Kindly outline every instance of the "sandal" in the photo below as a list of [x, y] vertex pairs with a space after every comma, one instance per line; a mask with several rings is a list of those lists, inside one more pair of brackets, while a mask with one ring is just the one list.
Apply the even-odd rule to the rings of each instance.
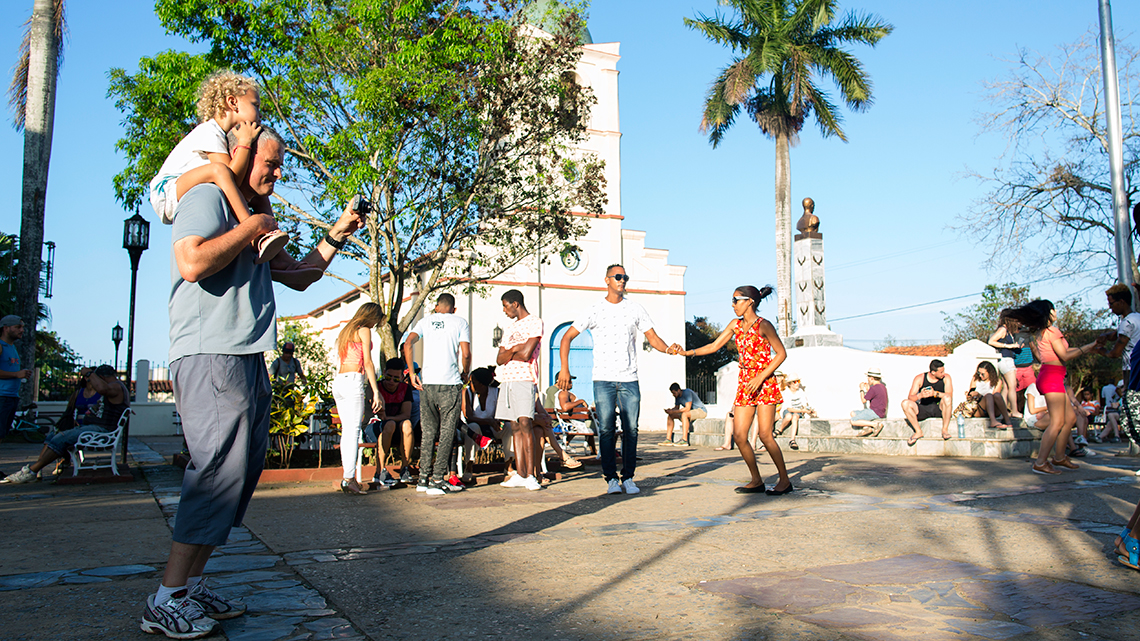
[[257, 255], [255, 259], [255, 264], [261, 264], [269, 261], [277, 255], [290, 241], [290, 237], [284, 232], [280, 230], [276, 230], [267, 233], [256, 239], [255, 239]]
[[922, 438], [920, 434], [916, 432], [907, 440], [907, 445], [913, 447], [918, 440]]
[[794, 439], [789, 442], [789, 447], [793, 450], [799, 450], [799, 447], [796, 441]]
[[866, 427], [861, 430], [862, 431], [856, 435], [859, 437], [866, 437], [870, 436], [874, 433], [874, 429], [871, 427]]
[[877, 437], [881, 432], [884, 428], [885, 424], [879, 421], [873, 429], [874, 430], [870, 437]]
[[562, 463], [563, 467], [570, 469], [576, 469], [581, 468], [583, 464], [579, 461], [572, 457], [568, 456], [562, 459]]
[[1124, 565], [1133, 569], [1140, 570], [1140, 541], [1129, 536], [1124, 538], [1123, 542], [1128, 553], [1127, 557], [1123, 555], [1118, 556], [1118, 561]]
[[729, 447], [719, 446], [715, 448], [714, 447], [714, 451], [726, 451], [730, 449]]

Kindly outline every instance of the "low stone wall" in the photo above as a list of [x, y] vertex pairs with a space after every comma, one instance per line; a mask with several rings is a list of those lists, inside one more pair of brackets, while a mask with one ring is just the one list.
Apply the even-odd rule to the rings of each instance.
[[[913, 432], [905, 419], [891, 419], [883, 421], [883, 428], [877, 437], [858, 437], [859, 430], [851, 427], [849, 420], [808, 419], [800, 421], [799, 430], [796, 440], [801, 451], [888, 455], [895, 456], [947, 456], [993, 458], [1014, 458], [1035, 455], [1041, 432], [1021, 427], [997, 431], [988, 427], [988, 419], [966, 419], [965, 424], [965, 438], [958, 439], [956, 422], [950, 424], [951, 439], [943, 440], [941, 436], [941, 419], [928, 419], [922, 423], [923, 437], [913, 446], [908, 446], [907, 441]], [[706, 418], [694, 422], [690, 442], [693, 446], [714, 447], [724, 444], [724, 418]], [[791, 439], [790, 429], [776, 439], [782, 449], [788, 449]]]
[[[130, 436], [169, 436], [176, 435], [181, 433], [174, 419], [175, 406], [173, 402], [138, 402], [132, 403], [131, 407], [135, 412], [130, 425]], [[36, 403], [41, 411], [52, 413], [62, 413], [66, 407], [67, 403], [63, 401], [40, 401]]]

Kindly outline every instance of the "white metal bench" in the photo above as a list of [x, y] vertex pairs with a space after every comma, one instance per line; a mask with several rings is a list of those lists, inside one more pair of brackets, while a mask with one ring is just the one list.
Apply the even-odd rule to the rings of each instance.
[[[70, 454], [73, 468], [73, 476], [78, 476], [82, 467], [91, 470], [109, 468], [115, 476], [119, 476], [118, 463], [124, 445], [122, 437], [129, 422], [129, 416], [135, 412], [128, 407], [121, 416], [114, 430], [107, 432], [85, 432], [79, 435], [77, 443]], [[85, 453], [102, 452], [108, 451], [110, 455], [105, 463], [96, 463], [85, 460]]]

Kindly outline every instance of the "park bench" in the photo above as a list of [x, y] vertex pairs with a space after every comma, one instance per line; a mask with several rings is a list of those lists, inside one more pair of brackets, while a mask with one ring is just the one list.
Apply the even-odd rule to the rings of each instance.
[[[135, 412], [128, 407], [120, 418], [115, 429], [109, 432], [85, 432], [79, 435], [77, 443], [71, 453], [73, 476], [78, 476], [82, 468], [92, 470], [109, 468], [116, 477], [120, 475], [118, 464], [124, 444], [124, 434], [129, 423], [129, 416]], [[87, 454], [107, 452], [109, 456], [106, 462], [99, 463], [87, 460]]]

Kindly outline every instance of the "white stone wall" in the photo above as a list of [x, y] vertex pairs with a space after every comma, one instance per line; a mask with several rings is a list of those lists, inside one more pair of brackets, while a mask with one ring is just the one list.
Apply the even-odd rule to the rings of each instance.
[[[931, 357], [897, 355], [862, 351], [844, 347], [801, 347], [788, 350], [788, 356], [780, 370], [800, 376], [813, 406], [821, 419], [846, 419], [853, 410], [860, 408], [858, 385], [866, 379], [866, 371], [874, 366], [883, 373], [883, 382], [887, 386], [889, 401], [887, 418], [902, 419], [901, 402], [905, 400], [915, 375], [928, 371]], [[982, 359], [997, 363], [997, 351], [980, 341], [972, 340], [957, 348], [951, 355], [937, 358], [944, 362], [953, 385], [953, 403], [955, 407], [963, 400], [973, 373]], [[715, 411], [710, 410], [710, 417], [723, 416], [735, 396], [738, 366], [734, 361], [718, 370], [718, 404]]]

